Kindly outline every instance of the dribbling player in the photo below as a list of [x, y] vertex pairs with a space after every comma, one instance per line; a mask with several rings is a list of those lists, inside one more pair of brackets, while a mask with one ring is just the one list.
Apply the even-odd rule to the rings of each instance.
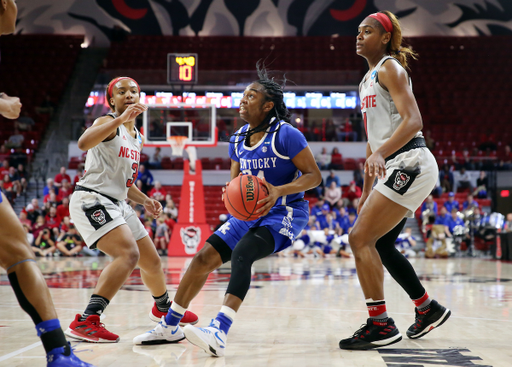
[[[184, 333], [188, 341], [198, 346], [211, 355], [219, 357], [224, 355], [228, 331], [249, 289], [251, 278], [251, 267], [255, 261], [287, 248], [307, 224], [309, 217], [308, 202], [304, 200], [304, 191], [317, 186], [321, 181], [321, 174], [303, 134], [288, 123], [290, 114], [284, 103], [282, 87], [267, 75], [266, 69], [258, 66], [259, 80], [252, 83], [246, 88], [240, 103], [240, 117], [248, 123], [232, 136], [229, 147], [231, 160], [231, 180], [241, 174], [252, 174], [264, 179], [269, 190], [269, 196], [259, 202], [265, 204], [260, 210], [260, 219], [245, 222], [232, 217], [215, 232], [195, 256], [181, 281], [167, 317], [153, 330], [134, 338], [134, 343], [139, 344], [164, 342]], [[205, 328], [196, 328], [189, 325], [182, 331], [178, 324], [191, 301], [201, 289], [210, 273], [227, 261], [231, 261], [231, 276], [222, 307], [216, 318]]]
[[[136, 184], [140, 155], [143, 144], [143, 137], [135, 126], [135, 118], [148, 108], [139, 102], [140, 89], [136, 81], [128, 77], [120, 77], [112, 80], [107, 87], [107, 101], [113, 113], [98, 118], [90, 128], [85, 131], [78, 141], [78, 148], [88, 152], [85, 165], [85, 173], [77, 184], [69, 205], [71, 218], [89, 248], [97, 248], [111, 256], [113, 260], [102, 272], [89, 303], [83, 314], [77, 314], [74, 320], [66, 331], [67, 336], [90, 342], [119, 342], [119, 336], [107, 330], [100, 321], [100, 316], [137, 265], [140, 267], [141, 277], [144, 283], [150, 290], [156, 303], [149, 317], [156, 321], [166, 314], [170, 305], [160, 258], [152, 241], [133, 209], [125, 202], [126, 198], [143, 205], [147, 213], [158, 218], [162, 211], [162, 206], [158, 201], [148, 197], [138, 189]], [[197, 322], [197, 316], [189, 312], [186, 322]]]
[[[37, 334], [40, 338], [47, 355], [47, 367], [95, 367], [92, 365], [84, 362], [75, 356], [63, 333], [45, 280], [37, 264], [24, 230], [18, 218], [3, 193], [0, 192], [0, 266], [6, 269], [11, 286], [21, 307], [31, 318], [36, 326]], [[14, 0], [3, 0], [0, 5], [0, 34], [10, 34], [14, 32], [17, 15], [17, 7]], [[21, 106], [19, 98], [10, 97], [1, 92], [0, 99], [0, 114], [9, 119], [15, 119], [19, 117]]]
[[[401, 28], [397, 19], [391, 12], [385, 11], [369, 15], [359, 26], [356, 47], [358, 54], [367, 60], [370, 69], [360, 84], [360, 94], [363, 118], [368, 139], [363, 192], [358, 207], [359, 216], [353, 229], [349, 235], [349, 241], [355, 257], [357, 273], [365, 297], [369, 315], [367, 323], [350, 337], [339, 342], [340, 349], [369, 349], [392, 344], [400, 341], [402, 337], [393, 320], [387, 315], [383, 286], [383, 263], [394, 278], [408, 294], [416, 306], [416, 321], [407, 331], [407, 337], [418, 338], [444, 323], [450, 315], [450, 311], [429, 297], [408, 260], [395, 248], [394, 243], [405, 223], [405, 216], [411, 216], [436, 185], [438, 170], [435, 158], [427, 148], [421, 131], [422, 119], [410, 85], [410, 80], [406, 69], [408, 56], [414, 56], [413, 50], [402, 46]], [[377, 176], [378, 182], [372, 191], [372, 184]]]

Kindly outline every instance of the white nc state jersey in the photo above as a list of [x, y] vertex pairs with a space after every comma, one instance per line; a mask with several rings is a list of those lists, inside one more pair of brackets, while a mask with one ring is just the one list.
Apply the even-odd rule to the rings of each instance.
[[[366, 133], [372, 152], [374, 152], [378, 149], [391, 137], [403, 120], [398, 112], [394, 102], [391, 97], [390, 93], [381, 86], [378, 81], [378, 72], [382, 64], [389, 59], [397, 60], [388, 55], [382, 58], [376, 66], [367, 80], [363, 79], [359, 86], [361, 105], [361, 109]], [[422, 137], [421, 131], [414, 136], [417, 137]]]
[[[118, 127], [116, 136], [111, 141], [104, 141], [89, 150], [88, 149], [85, 165], [85, 171], [83, 176], [78, 183], [78, 185], [88, 188], [121, 201], [127, 198], [128, 190], [135, 182], [137, 177], [142, 143], [142, 139], [141, 135], [136, 128], [136, 138], [132, 137], [127, 130], [124, 125]], [[108, 115], [115, 117], [114, 113]]]

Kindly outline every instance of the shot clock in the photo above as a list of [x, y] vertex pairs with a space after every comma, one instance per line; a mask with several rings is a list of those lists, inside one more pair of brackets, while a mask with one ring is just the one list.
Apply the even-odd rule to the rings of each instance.
[[170, 53], [167, 55], [168, 59], [168, 84], [193, 84], [197, 83], [197, 66], [198, 58], [197, 54], [193, 53], [187, 54]]

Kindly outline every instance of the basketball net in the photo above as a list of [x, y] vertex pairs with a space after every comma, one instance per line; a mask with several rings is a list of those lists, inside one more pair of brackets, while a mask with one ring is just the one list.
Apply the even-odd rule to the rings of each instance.
[[189, 160], [190, 168], [193, 171], [195, 171], [196, 165], [197, 155], [197, 151], [195, 146], [188, 146], [185, 148], [187, 141], [188, 143], [188, 138], [185, 136], [176, 135], [174, 136], [170, 136], [167, 138], [172, 149], [172, 156], [183, 156], [183, 149], [187, 152]]

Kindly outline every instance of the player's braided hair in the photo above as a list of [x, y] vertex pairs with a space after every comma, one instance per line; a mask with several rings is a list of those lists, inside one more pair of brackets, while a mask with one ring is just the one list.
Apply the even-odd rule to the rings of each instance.
[[[269, 73], [262, 60], [259, 60], [256, 64], [258, 79], [252, 83], [259, 83], [263, 88], [263, 93], [265, 97], [265, 102], [270, 101], [274, 102], [274, 107], [270, 110], [263, 121], [258, 126], [253, 129], [249, 129], [244, 132], [230, 134], [229, 139], [233, 136], [243, 137], [237, 141], [240, 143], [255, 133], [266, 131], [268, 127], [278, 123], [282, 120], [290, 123], [290, 118], [291, 114], [284, 103], [284, 97], [283, 90], [286, 84], [286, 77], [283, 75], [283, 80], [279, 83], [274, 77], [270, 77]], [[268, 133], [276, 133], [281, 129], [279, 127]]]

